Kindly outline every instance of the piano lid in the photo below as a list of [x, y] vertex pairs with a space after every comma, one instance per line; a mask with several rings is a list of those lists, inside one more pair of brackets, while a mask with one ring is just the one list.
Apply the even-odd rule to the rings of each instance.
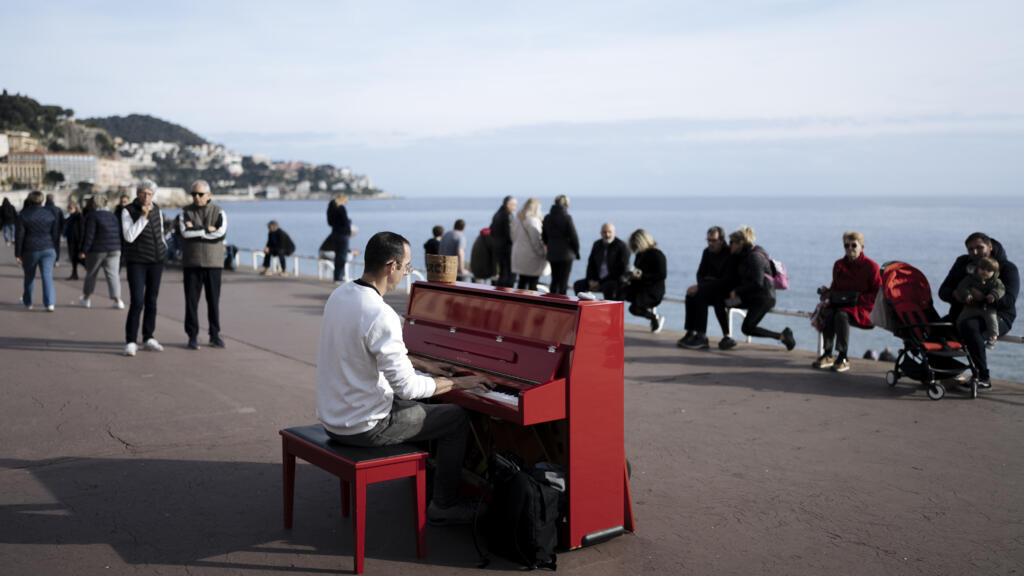
[[459, 283], [451, 284], [414, 282], [406, 317], [411, 320], [426, 320], [458, 328], [470, 328], [501, 336], [519, 337], [554, 345], [571, 346], [575, 344], [580, 306], [592, 303], [560, 295], [544, 295], [530, 291], [499, 288], [477, 284]]

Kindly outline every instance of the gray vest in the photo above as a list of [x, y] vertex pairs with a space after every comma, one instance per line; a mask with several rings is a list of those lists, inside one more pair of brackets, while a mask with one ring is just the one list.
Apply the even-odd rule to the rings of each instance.
[[[223, 268], [225, 251], [224, 244], [224, 236], [217, 239], [191, 238], [183, 237], [183, 267]], [[206, 230], [210, 226], [218, 227], [222, 224], [223, 213], [222, 209], [211, 202], [202, 207], [188, 205], [182, 209], [182, 222], [192, 222], [193, 226], [185, 230]]]

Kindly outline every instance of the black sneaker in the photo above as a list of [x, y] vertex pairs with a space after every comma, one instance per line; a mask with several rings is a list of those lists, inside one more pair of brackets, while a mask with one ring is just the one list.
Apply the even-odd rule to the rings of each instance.
[[992, 386], [991, 382], [989, 378], [977, 378], [977, 385], [979, 389], [990, 389]]
[[187, 345], [188, 349], [193, 350], [199, 350], [200, 347], [198, 342], [196, 338], [194, 337], [190, 337]]
[[216, 348], [224, 348], [225, 344], [223, 340], [218, 336], [210, 336], [210, 346]]
[[427, 520], [431, 525], [440, 526], [472, 524], [476, 511], [476, 507], [472, 504], [467, 502], [461, 502], [447, 508], [440, 508], [432, 500], [427, 509]]
[[696, 334], [691, 330], [687, 330], [683, 337], [677, 341], [677, 346], [685, 348], [687, 343], [691, 341]]
[[695, 335], [693, 339], [688, 343], [684, 347], [688, 349], [697, 350], [710, 349], [708, 338], [704, 335]]
[[737, 342], [729, 336], [725, 336], [719, 341], [718, 346], [720, 350], [729, 350], [737, 346]]
[[787, 350], [790, 351], [795, 348], [795, 340], [792, 332], [790, 328], [786, 327], [782, 333], [782, 337], [781, 341], [785, 345]]

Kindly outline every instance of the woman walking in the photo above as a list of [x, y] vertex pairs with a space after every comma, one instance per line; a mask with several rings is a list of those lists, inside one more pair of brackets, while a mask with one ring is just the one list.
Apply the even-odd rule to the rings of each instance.
[[102, 266], [107, 283], [108, 293], [114, 308], [121, 309], [125, 307], [121, 297], [121, 289], [119, 277], [121, 246], [120, 224], [115, 215], [107, 208], [107, 197], [98, 195], [90, 199], [87, 206], [82, 247], [79, 257], [85, 261], [85, 276], [82, 295], [78, 298], [81, 305], [87, 308], [91, 307], [91, 295], [94, 291], [99, 270]]
[[568, 213], [569, 199], [566, 195], [560, 195], [555, 198], [554, 203], [542, 222], [542, 239], [547, 249], [547, 259], [551, 265], [551, 277], [550, 292], [554, 294], [566, 294], [573, 261], [579, 258], [579, 240], [572, 218]]
[[538, 278], [549, 273], [549, 268], [542, 236], [543, 232], [540, 214], [540, 201], [536, 198], [529, 198], [518, 213], [511, 227], [512, 246], [511, 255], [511, 272], [518, 276], [517, 288], [537, 291]]
[[65, 221], [63, 235], [65, 236], [68, 249], [68, 258], [72, 268], [71, 274], [66, 280], [79, 280], [78, 269], [80, 264], [84, 266], [84, 260], [80, 259], [80, 255], [83, 251], [82, 246], [85, 231], [84, 214], [77, 203], [71, 202], [68, 206], [68, 216]]
[[36, 269], [39, 269], [43, 285], [43, 303], [48, 311], [52, 312], [55, 308], [55, 294], [52, 273], [57, 256], [55, 247], [59, 241], [60, 233], [59, 223], [53, 212], [43, 206], [43, 193], [33, 190], [26, 198], [23, 209], [17, 218], [15, 236], [15, 254], [17, 262], [22, 265], [24, 273], [24, 287], [21, 303], [29, 309], [33, 308], [33, 294]]

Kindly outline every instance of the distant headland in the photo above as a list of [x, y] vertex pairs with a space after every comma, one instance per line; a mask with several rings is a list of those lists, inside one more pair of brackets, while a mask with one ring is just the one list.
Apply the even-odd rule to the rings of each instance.
[[77, 120], [72, 109], [54, 105], [44, 105], [25, 95], [11, 94], [5, 89], [0, 97], [0, 194], [37, 189], [54, 192], [59, 196], [82, 196], [98, 192], [112, 196], [130, 192], [134, 183], [143, 178], [150, 178], [167, 191], [167, 205], [188, 202], [184, 190], [196, 179], [208, 180], [219, 198], [244, 200], [328, 198], [340, 192], [356, 198], [393, 198], [375, 186], [369, 176], [345, 167], [294, 160], [276, 160], [260, 154], [245, 155], [208, 141], [185, 127], [149, 115], [135, 114]]

